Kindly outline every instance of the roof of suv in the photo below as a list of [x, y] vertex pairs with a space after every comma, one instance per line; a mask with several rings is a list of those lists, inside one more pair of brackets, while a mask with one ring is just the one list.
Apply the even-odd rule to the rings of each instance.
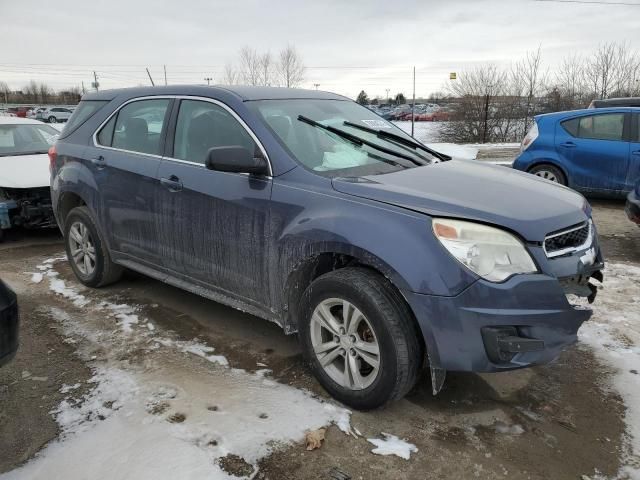
[[321, 91], [278, 87], [236, 86], [179, 85], [171, 85], [167, 86], [142, 87], [106, 90], [86, 93], [81, 100], [110, 100], [121, 95], [126, 95], [131, 97], [142, 96], [167, 95], [188, 95], [210, 97], [215, 97], [217, 93], [232, 93], [238, 96], [241, 100], [246, 101], [274, 99], [314, 99], [337, 100], [347, 100], [347, 98], [333, 93]]
[[627, 97], [625, 98], [620, 98], [598, 99], [592, 101], [589, 108], [596, 108], [619, 107], [640, 107], [640, 97]]

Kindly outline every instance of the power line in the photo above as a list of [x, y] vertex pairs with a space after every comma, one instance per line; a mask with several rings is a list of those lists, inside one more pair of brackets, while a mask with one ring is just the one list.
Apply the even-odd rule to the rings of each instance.
[[532, 1], [541, 2], [566, 3], [582, 4], [605, 5], [630, 6], [635, 6], [640, 7], [640, 3], [624, 2], [617, 1], [611, 2], [602, 1], [596, 0], [534, 0]]

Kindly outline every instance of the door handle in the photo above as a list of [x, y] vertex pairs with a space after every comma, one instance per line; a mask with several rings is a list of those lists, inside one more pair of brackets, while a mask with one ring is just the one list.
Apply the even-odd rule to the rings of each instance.
[[101, 155], [96, 158], [93, 158], [90, 160], [93, 165], [99, 170], [101, 170], [107, 166], [105, 158]]
[[178, 192], [182, 190], [182, 183], [176, 175], [172, 175], [168, 178], [161, 178], [160, 183], [170, 191], [173, 192]]
[[560, 144], [560, 146], [567, 148], [572, 148], [576, 147], [576, 144], [573, 142], [572, 142], [568, 141], [570, 142], [565, 142]]

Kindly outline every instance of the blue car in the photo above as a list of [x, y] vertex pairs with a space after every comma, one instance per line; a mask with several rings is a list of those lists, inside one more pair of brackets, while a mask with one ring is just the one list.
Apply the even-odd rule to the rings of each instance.
[[475, 162], [455, 161], [421, 144], [381, 117], [348, 99], [331, 93], [283, 88], [172, 86], [104, 91], [86, 94], [50, 152], [52, 205], [63, 234], [71, 268], [81, 283], [96, 288], [117, 281], [125, 267], [279, 324], [285, 332], [298, 334], [307, 363], [327, 392], [356, 409], [372, 409], [407, 394], [418, 379], [423, 366], [429, 365], [434, 393], [442, 387], [446, 371], [502, 371], [550, 362], [575, 341], [578, 329], [592, 312], [569, 302], [570, 294], [593, 299], [597, 291], [591, 280], [602, 281], [603, 260], [589, 203], [578, 193], [524, 173]]
[[534, 174], [551, 181], [566, 185], [585, 194], [612, 196], [624, 196], [632, 190], [636, 179], [640, 177], [640, 108], [628, 107], [624, 108], [613, 108], [589, 109], [555, 113], [536, 116], [534, 124], [523, 140], [520, 154], [513, 164], [513, 168]]

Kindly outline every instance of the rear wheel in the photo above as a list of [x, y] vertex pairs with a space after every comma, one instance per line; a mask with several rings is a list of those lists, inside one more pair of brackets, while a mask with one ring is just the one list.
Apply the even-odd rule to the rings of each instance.
[[386, 279], [374, 272], [364, 268], [344, 268], [321, 276], [310, 285], [303, 296], [300, 311], [300, 338], [305, 357], [318, 380], [333, 397], [347, 405], [360, 410], [368, 410], [382, 406], [393, 400], [401, 398], [414, 386], [422, 363], [422, 350], [419, 334], [408, 306]]
[[66, 252], [71, 266], [77, 278], [84, 284], [91, 287], [99, 287], [115, 282], [120, 278], [123, 269], [112, 262], [108, 251], [96, 223], [87, 207], [81, 206], [72, 209], [66, 218], [64, 232]]
[[56, 123], [57, 121], [57, 120], [55, 116], [51, 116], [48, 118], [48, 122], [51, 123]]
[[564, 175], [560, 169], [552, 165], [546, 164], [535, 166], [529, 170], [529, 174], [530, 173], [540, 177], [555, 183], [558, 183], [562, 185], [566, 185], [566, 180]]

